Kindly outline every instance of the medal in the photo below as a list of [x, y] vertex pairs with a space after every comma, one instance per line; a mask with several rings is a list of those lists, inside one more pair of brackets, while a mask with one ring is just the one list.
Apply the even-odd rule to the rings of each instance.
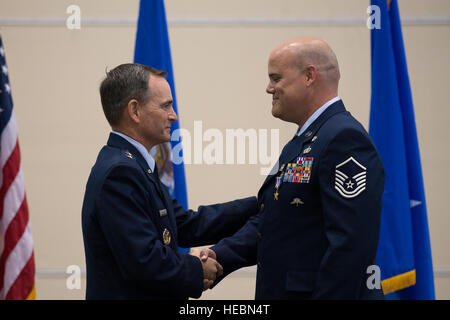
[[276, 177], [276, 183], [275, 187], [278, 191], [278, 189], [281, 183], [281, 175], [280, 177]]
[[278, 190], [276, 190], [276, 192], [274, 194], [274, 200], [278, 200], [278, 196], [279, 196]]
[[[276, 177], [276, 182], [275, 186], [276, 190], [274, 194], [274, 200], [278, 200], [279, 193], [278, 190], [281, 184], [283, 175], [284, 175], [284, 173], [283, 171], [279, 177]], [[282, 167], [284, 170], [284, 163]]]
[[164, 245], [169, 245], [171, 241], [171, 236], [169, 231], [166, 227], [163, 232], [163, 241]]

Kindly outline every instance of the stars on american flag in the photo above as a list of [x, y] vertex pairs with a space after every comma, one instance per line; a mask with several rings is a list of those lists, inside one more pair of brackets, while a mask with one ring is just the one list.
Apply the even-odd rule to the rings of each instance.
[[[11, 94], [11, 88], [7, 82], [5, 81], [4, 89], [0, 85], [0, 94], [4, 93], [3, 92], [3, 89], [9, 94]], [[6, 76], [8, 76], [8, 68], [5, 66], [7, 65], [2, 64], [2, 73]], [[2, 61], [5, 57], [5, 49], [3, 49], [3, 46], [0, 46], [0, 56], [3, 58]], [[3, 111], [3, 109], [1, 105], [0, 106], [0, 113], [4, 112]]]
[[[11, 89], [9, 83], [5, 82], [4, 85], [4, 90], [8, 93], [6, 94], [10, 94], [11, 93]], [[1, 105], [0, 106], [0, 113], [3, 112], [3, 109]], [[0, 94], [2, 94], [3, 90], [2, 90], [3, 88], [0, 87]]]
[[[6, 65], [4, 60], [5, 56], [5, 52], [3, 46], [0, 46], [0, 51], [1, 71], [4, 75], [6, 79], [4, 79], [4, 83], [3, 88], [1, 85], [0, 87], [0, 94], [2, 94], [4, 90], [5, 90], [7, 94], [10, 94], [11, 93], [11, 89], [7, 79], [8, 73], [8, 69]], [[4, 111], [1, 105], [0, 106], [0, 113], [2, 113]]]

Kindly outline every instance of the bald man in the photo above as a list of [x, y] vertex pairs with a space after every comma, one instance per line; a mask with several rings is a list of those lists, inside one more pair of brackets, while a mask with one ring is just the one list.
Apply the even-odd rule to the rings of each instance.
[[322, 40], [310, 37], [297, 39], [281, 44], [270, 54], [268, 66], [269, 83], [266, 90], [272, 97], [272, 116], [298, 125], [298, 131], [282, 151], [278, 163], [264, 182], [258, 193], [259, 214], [250, 218], [246, 225], [232, 237], [224, 239], [210, 249], [203, 252], [216, 259], [223, 267], [225, 275], [244, 266], [257, 264], [256, 299], [383, 299], [382, 293], [369, 278], [368, 267], [375, 264], [380, 222], [381, 202], [384, 185], [384, 169], [377, 151], [368, 134], [361, 124], [347, 111], [338, 95], [338, 86], [340, 75], [337, 59], [329, 45]]

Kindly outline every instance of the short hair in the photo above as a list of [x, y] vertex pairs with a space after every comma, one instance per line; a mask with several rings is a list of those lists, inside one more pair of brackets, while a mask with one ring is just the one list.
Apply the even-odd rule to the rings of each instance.
[[323, 74], [326, 81], [330, 83], [338, 83], [340, 79], [340, 74], [338, 61], [336, 56], [332, 49], [327, 45], [319, 47], [308, 44], [303, 44], [298, 51], [297, 56], [295, 62], [297, 66], [299, 71], [302, 71], [307, 65], [312, 64], [317, 67], [319, 72]]
[[106, 76], [102, 82], [99, 89], [103, 111], [107, 120], [112, 127], [120, 124], [121, 116], [125, 108], [130, 100], [135, 99], [140, 103], [146, 104], [151, 96], [151, 94], [148, 83], [150, 74], [163, 77], [166, 77], [168, 72], [140, 64], [130, 63], [126, 63], [118, 66], [111, 70], [106, 72]]

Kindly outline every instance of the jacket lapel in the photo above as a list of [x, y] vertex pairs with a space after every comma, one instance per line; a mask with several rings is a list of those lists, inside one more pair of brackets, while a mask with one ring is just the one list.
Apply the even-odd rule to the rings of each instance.
[[[148, 178], [155, 186], [155, 188], [166, 205], [167, 207], [167, 199], [165, 198], [160, 186], [155, 176], [151, 172], [147, 162], [138, 150], [131, 144], [129, 142], [118, 135], [111, 132], [107, 144], [109, 146], [121, 149], [125, 152], [127, 156], [131, 155], [131, 157], [135, 159], [144, 172]], [[128, 155], [127, 152], [130, 154]]]
[[262, 186], [263, 186], [270, 181], [273, 177], [277, 176], [280, 171], [282, 170], [282, 166], [285, 162], [286, 155], [288, 154], [288, 150], [297, 150], [301, 147], [302, 141], [299, 136], [294, 136], [284, 147], [281, 153], [277, 162], [272, 170], [272, 174], [269, 174], [266, 178]]

